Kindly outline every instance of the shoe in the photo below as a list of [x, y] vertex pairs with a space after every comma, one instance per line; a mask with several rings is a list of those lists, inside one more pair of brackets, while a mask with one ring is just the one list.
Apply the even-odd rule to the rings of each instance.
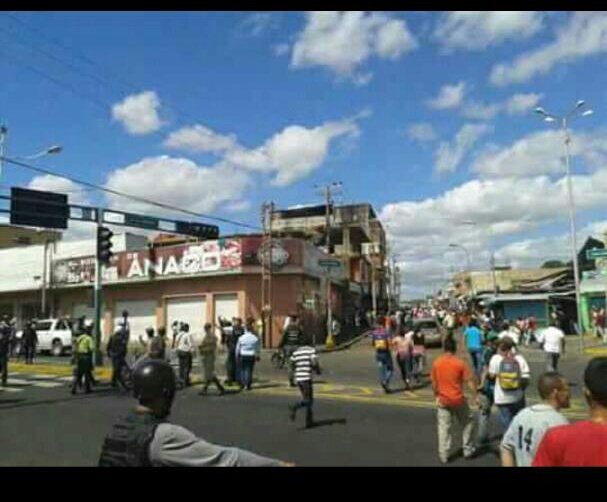
[[250, 385], [246, 387], [246, 390], [251, 391], [252, 389], [252, 385], [251, 387]]
[[313, 422], [306, 422], [305, 427], [307, 429], [313, 428], [315, 426], [315, 422], [311, 421]]
[[76, 395], [76, 389], [74, 388], [71, 389], [71, 394], [74, 395]]
[[297, 408], [293, 405], [289, 405], [289, 417], [291, 422], [294, 422], [296, 418], [296, 416]]
[[386, 384], [383, 384], [381, 385], [386, 394], [389, 394], [390, 393], [390, 389], [389, 388]]
[[439, 457], [439, 460], [441, 464], [447, 464], [449, 461], [447, 457]]
[[474, 459], [476, 456], [476, 450], [475, 450], [468, 454], [464, 454], [464, 459], [469, 460]]

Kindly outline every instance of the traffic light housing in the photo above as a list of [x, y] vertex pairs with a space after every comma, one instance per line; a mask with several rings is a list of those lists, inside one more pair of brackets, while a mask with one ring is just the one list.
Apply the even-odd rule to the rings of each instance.
[[113, 253], [111, 249], [113, 245], [111, 239], [114, 235], [112, 231], [105, 227], [99, 225], [97, 233], [97, 257], [100, 263], [105, 265], [109, 265], [112, 257], [113, 257]]

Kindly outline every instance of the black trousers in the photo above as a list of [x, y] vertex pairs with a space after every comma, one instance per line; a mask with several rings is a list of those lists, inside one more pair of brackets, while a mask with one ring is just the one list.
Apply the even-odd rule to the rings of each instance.
[[301, 408], [306, 408], [306, 426], [309, 426], [313, 424], [313, 383], [310, 379], [309, 381], [299, 382], [297, 384], [301, 393], [302, 400], [294, 406], [296, 411]]
[[185, 386], [191, 386], [190, 375], [192, 367], [192, 354], [188, 352], [179, 352], [178, 350], [179, 372], [180, 378]]
[[238, 382], [239, 380], [238, 376], [237, 361], [236, 357], [235, 348], [233, 349], [228, 349], [228, 352], [226, 361], [226, 365], [227, 381], [231, 383]]
[[33, 364], [33, 360], [35, 355], [35, 345], [31, 345], [27, 344], [29, 345], [24, 345], [25, 360], [26, 364]]
[[124, 382], [122, 372], [123, 369], [126, 364], [125, 357], [123, 356], [116, 356], [112, 358], [112, 372], [111, 383], [112, 387], [117, 387], [119, 381], [124, 389], [128, 389]]
[[0, 370], [2, 385], [5, 386], [7, 381], [8, 371], [8, 364], [9, 354], [7, 353], [0, 353]]
[[84, 378], [84, 385], [86, 393], [91, 392], [91, 380], [93, 364], [92, 363], [92, 354], [76, 354], [76, 365], [74, 373], [74, 379], [72, 385], [72, 392], [76, 393], [76, 388], [82, 388], [82, 381]]

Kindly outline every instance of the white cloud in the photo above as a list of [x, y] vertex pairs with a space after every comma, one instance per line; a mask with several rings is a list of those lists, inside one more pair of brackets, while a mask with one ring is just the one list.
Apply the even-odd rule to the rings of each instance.
[[438, 137], [432, 125], [428, 123], [417, 123], [409, 126], [406, 131], [407, 135], [413, 140], [422, 143], [435, 141]]
[[365, 72], [365, 78], [357, 77], [359, 68], [369, 59], [374, 56], [384, 59], [394, 60], [399, 58], [404, 54], [417, 48], [418, 43], [409, 30], [404, 20], [396, 19], [380, 13], [321, 11], [306, 13], [306, 24], [302, 32], [298, 34], [292, 52], [291, 67], [297, 69], [318, 66], [325, 67], [341, 78], [347, 78], [356, 81], [361, 85], [370, 80], [369, 72]]
[[121, 102], [112, 106], [112, 115], [113, 119], [122, 123], [125, 128], [130, 134], [137, 135], [145, 135], [159, 130], [163, 125], [158, 113], [161, 103], [156, 93], [152, 91], [146, 91], [139, 94], [134, 94], [127, 97]]
[[521, 115], [529, 112], [535, 108], [543, 97], [543, 94], [531, 93], [526, 94], [514, 94], [505, 104], [505, 110], [511, 115]]
[[435, 153], [435, 172], [439, 173], [454, 172], [467, 154], [481, 137], [491, 131], [491, 127], [485, 124], [465, 124], [458, 132], [451, 143], [445, 142], [441, 142]]
[[248, 15], [240, 24], [240, 28], [250, 36], [256, 37], [263, 34], [277, 25], [275, 14], [266, 12], [261, 12]]
[[[112, 171], [107, 178], [106, 187], [140, 197], [198, 212], [212, 212], [222, 208], [224, 204], [240, 201], [251, 183], [251, 179], [246, 172], [222, 163], [212, 167], [200, 166], [188, 159], [164, 156], [145, 158], [134, 164]], [[108, 193], [107, 198], [111, 206], [129, 211], [150, 213], [161, 215], [170, 214], [177, 215], [183, 219], [183, 214], [171, 212], [146, 204], [114, 195]]]
[[500, 113], [503, 107], [500, 103], [485, 104], [480, 102], [472, 101], [468, 101], [461, 107], [461, 113], [465, 118], [479, 120], [488, 120], [492, 119]]
[[[28, 188], [35, 190], [48, 191], [67, 195], [69, 204], [91, 205], [89, 198], [90, 191], [84, 187], [64, 178], [50, 175], [35, 176], [28, 184]], [[67, 241], [93, 238], [96, 226], [92, 223], [75, 221], [76, 220], [68, 220], [68, 229], [63, 232], [62, 239]]]
[[452, 109], [460, 107], [463, 102], [468, 89], [466, 83], [462, 81], [456, 84], [448, 85], [444, 85], [440, 90], [438, 95], [434, 98], [427, 101], [428, 106], [432, 108], [441, 110], [446, 109]]
[[[489, 178], [508, 177], [528, 177], [543, 174], [562, 174], [565, 168], [563, 161], [563, 140], [562, 133], [557, 130], [542, 130], [528, 135], [503, 148], [493, 145], [488, 145], [485, 150], [475, 160], [471, 167], [472, 171]], [[575, 133], [571, 135], [570, 151], [574, 159], [582, 159], [587, 168], [596, 169], [607, 166], [607, 131], [602, 130], [589, 133]]]
[[[418, 290], [430, 287], [435, 280], [445, 274], [444, 266], [462, 264], [463, 257], [454, 252], [448, 253], [448, 244], [453, 242], [466, 246], [476, 267], [483, 269], [489, 258], [487, 249], [494, 246], [497, 240], [510, 239], [520, 233], [535, 230], [543, 226], [557, 223], [563, 227], [565, 237], [568, 217], [566, 182], [564, 177], [553, 180], [546, 176], [537, 176], [529, 178], [505, 178], [469, 181], [445, 192], [439, 196], [418, 201], [404, 201], [386, 205], [379, 211], [379, 216], [385, 227], [394, 252], [399, 253], [405, 263], [403, 281], [407, 288]], [[575, 175], [573, 179], [574, 195], [579, 214], [604, 208], [605, 199], [604, 194], [607, 190], [607, 167], [587, 175]], [[560, 249], [561, 244], [549, 240], [543, 247], [546, 252], [529, 244], [513, 245], [498, 255], [499, 261], [510, 260], [514, 263], [523, 263], [524, 254], [530, 255], [525, 264], [540, 258], [567, 255], [568, 243], [564, 244], [565, 252]], [[474, 226], [466, 225], [467, 221], [477, 222]], [[583, 232], [579, 240], [580, 246], [584, 239]], [[595, 236], [597, 229], [591, 229]], [[552, 250], [548, 249], [552, 245], [556, 247]]]
[[189, 127], [185, 127], [171, 133], [164, 143], [166, 147], [194, 152], [206, 152], [219, 153], [232, 150], [238, 147], [237, 141], [235, 135], [221, 135], [202, 125], [197, 125]]
[[273, 46], [274, 55], [279, 56], [287, 55], [290, 50], [290, 45], [287, 43], [280, 43]]
[[511, 62], [498, 64], [492, 68], [489, 81], [494, 85], [501, 86], [529, 81], [536, 76], [547, 74], [555, 65], [569, 63], [594, 55], [603, 53], [607, 51], [607, 12], [575, 12], [565, 26], [558, 30], [553, 41], [534, 50], [524, 53]]
[[261, 146], [252, 150], [239, 149], [228, 153], [226, 160], [235, 165], [253, 170], [272, 172], [276, 174], [271, 184], [278, 186], [284, 186], [289, 185], [307, 176], [322, 165], [326, 159], [331, 141], [343, 136], [357, 136], [360, 132], [355, 119], [346, 119], [338, 122], [329, 122], [314, 128], [308, 128], [297, 125], [288, 126], [270, 138]]
[[202, 125], [183, 128], [171, 134], [164, 143], [168, 147], [190, 151], [210, 152], [221, 157], [223, 163], [245, 170], [274, 174], [272, 184], [278, 186], [289, 185], [307, 176], [320, 167], [326, 161], [331, 143], [339, 138], [355, 138], [361, 133], [356, 121], [369, 115], [370, 110], [365, 110], [356, 116], [338, 121], [329, 121], [319, 126], [310, 128], [299, 125], [289, 125], [268, 139], [259, 147], [250, 149], [240, 144], [235, 135], [227, 135], [219, 134]]
[[447, 49], [481, 50], [493, 45], [499, 44], [509, 39], [519, 40], [528, 38], [542, 29], [544, 16], [541, 12], [525, 11], [454, 11], [445, 13], [438, 22], [434, 32], [435, 38]]

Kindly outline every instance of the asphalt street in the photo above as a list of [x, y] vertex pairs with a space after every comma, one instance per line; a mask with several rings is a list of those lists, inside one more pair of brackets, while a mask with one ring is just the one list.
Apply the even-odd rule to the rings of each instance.
[[[303, 413], [295, 424], [289, 421], [287, 405], [297, 400], [298, 392], [288, 387], [285, 370], [275, 370], [270, 366], [269, 353], [265, 353], [258, 367], [253, 391], [222, 396], [199, 396], [199, 385], [178, 393], [171, 420], [188, 428], [210, 442], [241, 447], [266, 455], [294, 462], [302, 466], [438, 466], [434, 401], [429, 384], [410, 392], [404, 392], [398, 373], [393, 380], [394, 393], [387, 395], [379, 388], [374, 356], [368, 340], [347, 350], [321, 355], [323, 373], [315, 387], [317, 428], [303, 429]], [[112, 391], [105, 382], [90, 395], [70, 396], [68, 359], [39, 358], [37, 364], [28, 367], [13, 364], [8, 387], [0, 392], [0, 466], [92, 466], [96, 464], [103, 439], [114, 421], [135, 404], [127, 393]], [[573, 408], [568, 413], [571, 420], [584, 419], [586, 412], [581, 396], [581, 378], [588, 356], [571, 349], [562, 361], [561, 370], [573, 384]], [[499, 460], [494, 452], [488, 451], [469, 461], [457, 457], [449, 466], [497, 466]], [[544, 355], [537, 349], [523, 349], [535, 377], [544, 370]], [[535, 379], [528, 393], [532, 401], [536, 396]], [[429, 363], [442, 351], [435, 349], [430, 351]], [[495, 436], [501, 431], [494, 421], [491, 432]], [[223, 374], [223, 364], [218, 364], [219, 375]]]

